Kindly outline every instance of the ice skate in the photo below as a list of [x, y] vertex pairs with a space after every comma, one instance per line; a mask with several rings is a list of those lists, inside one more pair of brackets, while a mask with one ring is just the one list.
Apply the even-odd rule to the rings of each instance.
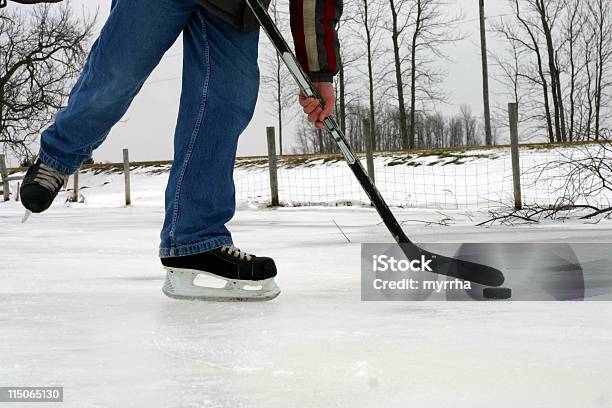
[[[181, 257], [162, 258], [161, 260], [167, 272], [166, 279], [162, 291], [170, 298], [189, 300], [222, 301], [264, 301], [273, 299], [280, 294], [280, 290], [274, 281], [277, 272], [274, 261], [267, 257], [259, 257], [243, 252], [231, 245], [227, 245], [204, 253]], [[219, 287], [202, 286], [195, 283], [198, 274], [225, 280], [225, 286]]]
[[67, 179], [68, 176], [57, 171], [44, 164], [38, 159], [34, 164], [30, 166], [24, 178], [20, 189], [21, 201], [27, 211], [22, 221], [25, 222], [30, 213], [40, 213], [49, 208]]

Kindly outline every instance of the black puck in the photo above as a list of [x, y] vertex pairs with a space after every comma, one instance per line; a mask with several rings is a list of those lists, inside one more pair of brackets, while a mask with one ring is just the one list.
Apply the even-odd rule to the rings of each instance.
[[483, 290], [483, 295], [485, 298], [492, 299], [510, 299], [511, 297], [511, 289], [506, 287], [488, 287]]

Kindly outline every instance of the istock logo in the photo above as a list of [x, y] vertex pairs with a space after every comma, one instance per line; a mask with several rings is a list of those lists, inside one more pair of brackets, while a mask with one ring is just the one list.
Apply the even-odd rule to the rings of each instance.
[[391, 256], [383, 255], [373, 255], [373, 271], [376, 272], [421, 272], [433, 272], [430, 266], [429, 266], [433, 259], [426, 259], [425, 255], [421, 255], [420, 259], [409, 260], [405, 259], [397, 259]]

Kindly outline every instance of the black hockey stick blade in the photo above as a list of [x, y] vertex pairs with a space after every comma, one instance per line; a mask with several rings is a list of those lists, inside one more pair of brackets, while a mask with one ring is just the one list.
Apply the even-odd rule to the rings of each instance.
[[[30, 5], [34, 5], [42, 3], [58, 3], [64, 1], [62, 0], [11, 0], [14, 2], [22, 4]], [[4, 2], [0, 2], [0, 3], [7, 4]]]
[[[431, 253], [420, 248], [409, 240], [378, 190], [353, 152], [335, 120], [330, 116], [324, 120], [325, 127], [336, 143], [344, 158], [395, 240], [401, 247], [406, 256], [410, 259], [424, 255], [431, 259], [436, 266], [435, 273], [466, 280], [489, 286], [498, 286], [503, 283], [504, 277], [501, 271], [491, 267]], [[246, 0], [247, 4], [251, 9], [281, 58], [299, 86], [307, 97], [313, 97], [319, 100], [322, 107], [322, 102], [317, 90], [313, 87], [312, 83], [299, 64], [295, 56], [260, 0]]]
[[432, 273], [443, 275], [450, 277], [464, 280], [487, 286], [495, 287], [500, 286], [504, 283], [505, 277], [501, 271], [493, 267], [460, 259], [450, 257], [434, 253], [421, 248], [413, 243], [404, 243], [399, 245], [408, 260], [419, 259], [422, 255], [427, 260], [432, 260], [431, 265]]

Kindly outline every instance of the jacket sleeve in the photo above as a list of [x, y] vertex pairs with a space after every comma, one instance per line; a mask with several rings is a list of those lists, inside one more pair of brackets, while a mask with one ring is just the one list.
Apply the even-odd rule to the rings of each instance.
[[290, 14], [291, 29], [294, 40], [296, 55], [301, 66], [313, 81], [332, 82], [339, 69], [340, 59], [339, 53], [340, 49], [337, 30], [337, 24], [342, 14], [343, 8], [343, 0], [290, 0]]

